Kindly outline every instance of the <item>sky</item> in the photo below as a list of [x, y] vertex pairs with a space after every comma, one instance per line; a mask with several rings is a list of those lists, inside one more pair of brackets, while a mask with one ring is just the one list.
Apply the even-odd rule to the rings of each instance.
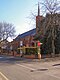
[[30, 26], [33, 25], [29, 22], [32, 21], [28, 18], [32, 15], [30, 13], [34, 11], [36, 9], [37, 9], [36, 3], [37, 4], [38, 4], [38, 0], [0, 0], [0, 23], [1, 21], [5, 21], [5, 22], [14, 24], [16, 31], [16, 35], [22, 34], [23, 33], [34, 28], [36, 26]]

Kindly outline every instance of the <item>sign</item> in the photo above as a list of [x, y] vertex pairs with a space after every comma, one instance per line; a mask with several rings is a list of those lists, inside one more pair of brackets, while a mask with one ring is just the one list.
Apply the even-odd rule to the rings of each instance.
[[23, 46], [23, 41], [20, 41], [20, 46]]
[[37, 45], [40, 46], [41, 46], [40, 42], [38, 42]]
[[42, 43], [38, 41], [37, 45], [40, 46], [41, 46]]

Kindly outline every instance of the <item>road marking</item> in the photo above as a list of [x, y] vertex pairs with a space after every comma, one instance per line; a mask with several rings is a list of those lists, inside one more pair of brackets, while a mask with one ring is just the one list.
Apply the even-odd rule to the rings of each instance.
[[5, 80], [9, 80], [1, 71], [0, 74]]
[[[21, 67], [26, 68], [30, 70], [36, 70], [36, 69], [23, 65], [19, 64], [15, 64]], [[52, 74], [52, 75], [48, 73], [49, 74], [45, 74], [47, 75], [55, 78], [60, 80], [60, 77], [56, 76]]]
[[18, 64], [16, 64], [16, 65], [26, 68], [30, 70], [37, 70], [35, 69], [24, 65]]

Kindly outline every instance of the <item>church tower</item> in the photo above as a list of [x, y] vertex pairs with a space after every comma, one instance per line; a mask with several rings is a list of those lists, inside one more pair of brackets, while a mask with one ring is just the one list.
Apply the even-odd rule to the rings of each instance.
[[38, 15], [36, 17], [36, 33], [37, 35], [40, 30], [40, 24], [43, 17], [41, 16], [40, 15], [40, 7], [38, 2]]

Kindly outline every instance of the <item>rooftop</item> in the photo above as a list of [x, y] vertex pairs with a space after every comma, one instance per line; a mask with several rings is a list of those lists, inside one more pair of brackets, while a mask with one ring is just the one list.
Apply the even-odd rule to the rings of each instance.
[[18, 39], [23, 38], [30, 35], [35, 35], [36, 33], [36, 28], [33, 29], [28, 31], [22, 34], [20, 34], [14, 39], [16, 40], [20, 40]]

